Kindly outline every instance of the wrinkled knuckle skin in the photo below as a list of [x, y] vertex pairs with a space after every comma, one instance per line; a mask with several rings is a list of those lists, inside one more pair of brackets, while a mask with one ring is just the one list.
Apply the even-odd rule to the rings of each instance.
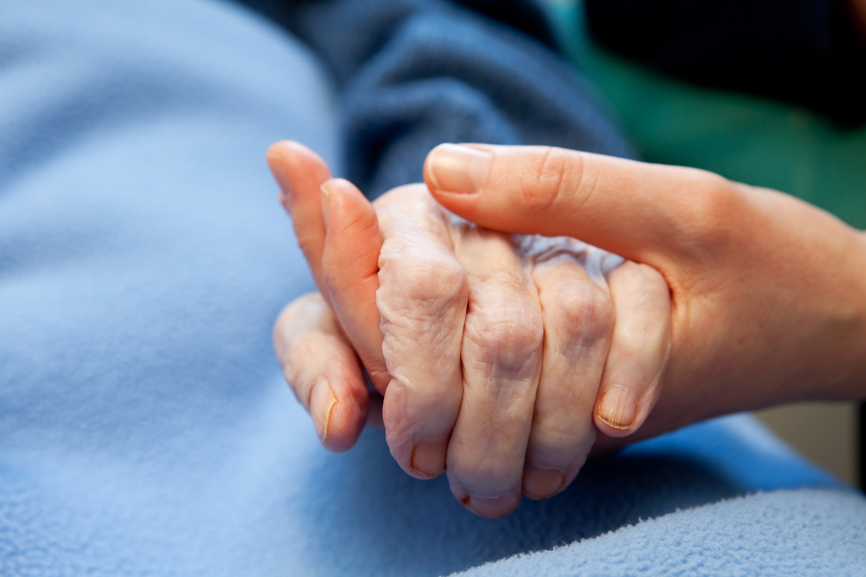
[[548, 326], [548, 330], [565, 337], [568, 342], [583, 339], [595, 340], [608, 337], [613, 331], [615, 317], [614, 306], [609, 294], [592, 281], [577, 283], [558, 282], [551, 287], [545, 287], [543, 296], [545, 307], [545, 322]]
[[457, 306], [464, 307], [468, 296], [468, 284], [466, 272], [455, 259], [446, 255], [425, 255], [421, 257], [401, 254], [398, 252], [383, 260], [380, 272], [380, 296], [386, 300], [389, 308], [397, 310], [404, 309], [419, 309], [429, 314], [439, 314]]
[[491, 307], [486, 314], [478, 312], [467, 318], [466, 337], [480, 349], [480, 361], [486, 365], [499, 368], [518, 379], [527, 378], [534, 370], [543, 337], [543, 328], [540, 315], [531, 306], [521, 303], [507, 307]]
[[[596, 436], [596, 429], [589, 423], [584, 423], [573, 418], [571, 413], [572, 407], [565, 405], [561, 414], [555, 414], [546, 419], [539, 419], [533, 424], [532, 437], [530, 441], [530, 448], [536, 461], [557, 461], [570, 460], [574, 455], [589, 451]], [[562, 418], [567, 414], [567, 418]]]
[[580, 164], [575, 162], [564, 150], [553, 147], [547, 147], [542, 155], [532, 158], [524, 168], [524, 179], [520, 186], [523, 200], [527, 209], [533, 212], [542, 212], [551, 208], [563, 192], [563, 188], [567, 183], [580, 182]]
[[468, 292], [467, 274], [455, 259], [441, 255], [420, 259], [416, 266], [402, 268], [396, 279], [397, 283], [407, 291], [407, 297], [412, 301], [432, 304], [434, 309], [445, 309], [464, 299]]

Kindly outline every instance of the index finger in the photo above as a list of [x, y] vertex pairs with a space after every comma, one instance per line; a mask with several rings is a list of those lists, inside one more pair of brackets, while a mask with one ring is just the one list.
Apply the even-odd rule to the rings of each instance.
[[330, 305], [329, 295], [322, 276], [322, 260], [325, 244], [326, 231], [320, 198], [320, 187], [331, 178], [331, 173], [326, 163], [316, 153], [299, 143], [292, 141], [280, 141], [271, 146], [266, 153], [266, 159], [273, 174], [281, 189], [281, 201], [284, 207], [291, 216], [296, 237], [321, 294]]

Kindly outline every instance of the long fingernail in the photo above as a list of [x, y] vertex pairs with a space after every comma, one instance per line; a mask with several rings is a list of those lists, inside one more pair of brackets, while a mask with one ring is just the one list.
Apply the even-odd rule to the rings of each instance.
[[562, 490], [565, 483], [565, 476], [563, 472], [557, 469], [528, 466], [524, 472], [523, 483], [523, 493], [531, 499], [540, 500], [554, 496]]
[[476, 149], [465, 146], [452, 144], [442, 144], [433, 149], [430, 154], [430, 174], [433, 186], [440, 191], [445, 192], [468, 194], [477, 192], [486, 182], [492, 160], [492, 154], [486, 151]]
[[635, 421], [636, 415], [636, 399], [633, 393], [624, 387], [620, 386], [613, 386], [604, 393], [598, 408], [598, 416], [601, 421], [614, 428], [623, 430], [631, 428]]
[[419, 443], [413, 449], [410, 459], [410, 467], [415, 471], [421, 475], [428, 478], [433, 478], [438, 476], [444, 472], [446, 464], [446, 455], [448, 443], [448, 439], [437, 440]]
[[521, 497], [520, 493], [514, 493], [492, 498], [481, 498], [468, 495], [459, 501], [462, 505], [476, 514], [484, 517], [493, 519], [503, 517], [514, 511], [520, 503]]
[[320, 378], [314, 386], [310, 402], [310, 413], [313, 417], [314, 426], [319, 437], [323, 443], [327, 441], [333, 410], [338, 402], [329, 383], [325, 378]]

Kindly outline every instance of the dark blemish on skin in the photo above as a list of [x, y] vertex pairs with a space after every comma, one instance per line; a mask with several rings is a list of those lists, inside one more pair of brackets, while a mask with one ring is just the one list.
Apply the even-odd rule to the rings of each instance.
[[471, 497], [468, 495], [459, 501], [464, 506], [468, 506], [469, 502], [470, 504]]

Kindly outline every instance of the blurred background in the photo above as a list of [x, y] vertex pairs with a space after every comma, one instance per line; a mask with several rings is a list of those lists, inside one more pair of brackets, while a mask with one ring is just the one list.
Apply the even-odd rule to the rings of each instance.
[[848, 484], [863, 486], [860, 476], [859, 458], [858, 407], [857, 403], [804, 403], [765, 410], [755, 413], [757, 417], [783, 439], [812, 461], [828, 470]]

